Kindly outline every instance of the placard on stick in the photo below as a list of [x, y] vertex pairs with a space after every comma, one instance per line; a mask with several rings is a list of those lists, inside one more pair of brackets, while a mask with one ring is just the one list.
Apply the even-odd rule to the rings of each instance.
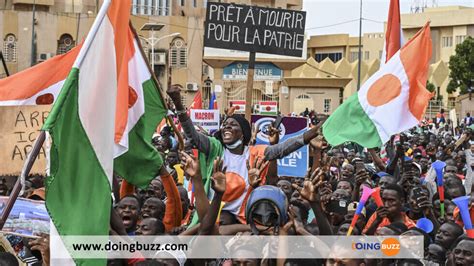
[[245, 116], [250, 122], [251, 108], [251, 94], [253, 87], [255, 59], [257, 53], [262, 53], [301, 57], [305, 46], [305, 27], [306, 13], [303, 11], [258, 7], [260, 6], [251, 6], [212, 2], [209, 1], [207, 5], [205, 24], [204, 46], [207, 47], [245, 51], [249, 51], [249, 65], [247, 75], [247, 83]]
[[[49, 113], [51, 106], [45, 105], [41, 106], [4, 106], [0, 107], [0, 162], [0, 175], [18, 175], [20, 174], [27, 156], [31, 150], [43, 124]], [[43, 146], [30, 173], [35, 174], [45, 174], [46, 164], [46, 152]]]
[[304, 47], [305, 37], [304, 33], [305, 29], [306, 12], [293, 10], [280, 9], [212, 2], [208, 2], [206, 13], [204, 46], [209, 47], [263, 53], [302, 57]]

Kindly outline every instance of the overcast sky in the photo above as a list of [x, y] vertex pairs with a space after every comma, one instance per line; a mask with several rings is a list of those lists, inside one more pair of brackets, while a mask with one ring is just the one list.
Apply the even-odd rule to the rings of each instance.
[[[353, 36], [358, 36], [359, 28], [359, 12], [360, 0], [303, 0], [303, 10], [307, 12], [306, 24], [307, 32], [310, 36], [314, 35], [344, 33], [348, 33]], [[363, 5], [362, 17], [366, 19], [375, 20], [371, 21], [363, 20], [362, 29], [363, 33], [376, 32], [383, 32], [383, 22], [387, 20], [389, 4], [390, 0], [363, 0], [362, 7]], [[460, 5], [474, 7], [474, 0], [437, 0], [438, 6]], [[410, 8], [414, 2], [427, 2], [429, 7], [433, 1], [429, 0], [400, 0], [401, 13], [410, 13]]]

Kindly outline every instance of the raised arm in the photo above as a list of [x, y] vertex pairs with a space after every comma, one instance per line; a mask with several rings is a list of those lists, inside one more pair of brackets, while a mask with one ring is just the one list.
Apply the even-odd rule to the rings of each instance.
[[316, 169], [314, 172], [308, 171], [307, 177], [306, 177], [302, 188], [295, 184], [292, 184], [293, 188], [297, 190], [300, 194], [300, 196], [309, 201], [315, 215], [316, 220], [320, 231], [320, 235], [332, 235], [332, 229], [330, 224], [322, 208], [321, 204], [321, 195], [326, 194], [322, 192], [320, 188], [326, 184], [323, 179], [324, 172], [320, 169]]
[[269, 161], [282, 158], [295, 151], [307, 144], [314, 138], [318, 136], [319, 128], [323, 125], [320, 122], [318, 125], [305, 132], [304, 134], [291, 138], [282, 143], [276, 144], [277, 145], [268, 146], [265, 150], [265, 160]]
[[219, 234], [218, 229], [214, 226], [216, 225], [216, 221], [219, 215], [219, 211], [222, 200], [223, 195], [226, 189], [226, 179], [225, 175], [226, 169], [222, 167], [222, 161], [216, 160], [214, 163], [215, 170], [211, 178], [212, 180], [211, 186], [215, 193], [209, 209], [201, 221], [201, 225], [199, 231], [199, 235], [209, 235], [213, 233]]
[[196, 146], [199, 151], [204, 153], [208, 156], [210, 149], [210, 142], [208, 137], [196, 131], [192, 122], [188, 116], [186, 110], [181, 101], [181, 93], [180, 95], [181, 86], [177, 85], [172, 85], [167, 91], [168, 95], [172, 100], [175, 106], [178, 116], [180, 122], [184, 131], [186, 138], [191, 139]]
[[[271, 185], [276, 186], [276, 185], [278, 181], [278, 169], [277, 160], [273, 160], [269, 162], [267, 175], [266, 182], [267, 185]], [[270, 126], [269, 129], [270, 134], [269, 135], [269, 141], [270, 145], [274, 145], [278, 144], [280, 131], [274, 127]]]
[[194, 191], [195, 201], [195, 205], [199, 219], [200, 218], [204, 217], [209, 207], [209, 203], [204, 187], [202, 177], [198, 159], [191, 155], [186, 154], [185, 152], [180, 152], [181, 159], [184, 171], [191, 179]]
[[163, 223], [165, 227], [166, 232], [170, 231], [172, 228], [180, 226], [182, 218], [182, 212], [183, 214], [182, 208], [181, 201], [178, 189], [174, 181], [173, 177], [169, 174], [164, 166], [160, 170], [160, 175], [163, 185], [165, 191], [167, 195], [167, 198], [165, 212]]
[[380, 157], [378, 155], [376, 151], [372, 148], [368, 150], [372, 158], [374, 163], [379, 170], [381, 171], [385, 171], [386, 167], [384, 163]]

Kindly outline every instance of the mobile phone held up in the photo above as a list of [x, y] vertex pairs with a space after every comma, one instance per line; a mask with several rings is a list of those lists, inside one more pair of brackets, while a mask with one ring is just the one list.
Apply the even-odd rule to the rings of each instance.
[[276, 129], [280, 129], [279, 128], [282, 122], [283, 118], [282, 116], [277, 116], [273, 123], [272, 122], [272, 127]]
[[342, 215], [346, 215], [348, 211], [348, 202], [345, 200], [331, 200], [327, 206], [327, 210], [330, 212], [335, 213]]

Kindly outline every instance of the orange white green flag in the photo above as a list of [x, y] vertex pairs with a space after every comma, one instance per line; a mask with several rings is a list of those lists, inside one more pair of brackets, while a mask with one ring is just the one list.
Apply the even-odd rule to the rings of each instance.
[[0, 106], [36, 105], [48, 105], [53, 103], [58, 96], [61, 89], [65, 81], [82, 46], [78, 45], [65, 54], [56, 56], [32, 67], [0, 80]]
[[328, 119], [323, 126], [323, 133], [328, 142], [334, 146], [350, 141], [355, 142], [366, 148], [380, 147], [389, 140], [391, 136], [409, 129], [417, 125], [423, 116], [429, 101], [433, 95], [425, 87], [432, 50], [429, 23], [427, 23], [418, 33], [395, 54], [372, 76], [366, 82], [357, 93], [353, 95], [340, 106]]
[[381, 59], [381, 65], [383, 65], [390, 60], [391, 57], [402, 47], [404, 42], [403, 37], [402, 29], [401, 27], [400, 6], [399, 0], [390, 0], [389, 10], [387, 22], [387, 29], [386, 29], [384, 42], [383, 51]]
[[[130, 0], [105, 0], [97, 17], [62, 87], [43, 129], [49, 131], [52, 142], [50, 154], [51, 160], [51, 173], [46, 182], [46, 206], [52, 220], [51, 231], [51, 250], [64, 251], [69, 244], [63, 236], [108, 236], [112, 198], [111, 197], [112, 177], [115, 172], [134, 185], [144, 187], [157, 176], [163, 160], [151, 143], [151, 138], [158, 124], [168, 112], [165, 106], [151, 73], [129, 26]], [[54, 263], [58, 265], [105, 265], [107, 260], [83, 260], [73, 257]]]

